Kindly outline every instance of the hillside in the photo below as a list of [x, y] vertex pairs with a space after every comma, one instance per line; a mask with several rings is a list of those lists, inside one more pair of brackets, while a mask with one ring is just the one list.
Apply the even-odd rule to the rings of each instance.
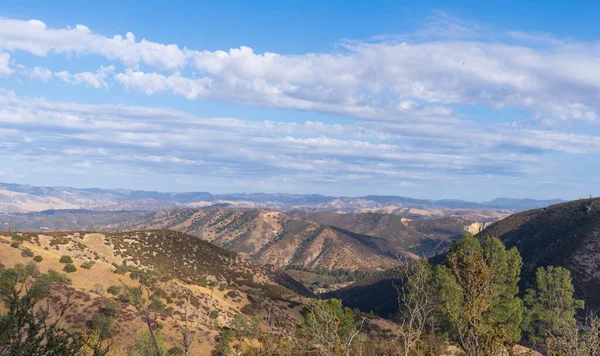
[[406, 218], [398, 215], [377, 213], [348, 213], [295, 211], [288, 213], [289, 216], [326, 224], [369, 236], [378, 237], [382, 239], [379, 249], [387, 251], [391, 254], [409, 251], [417, 255], [428, 257], [446, 250], [452, 238], [462, 237], [465, 233], [478, 233], [487, 223], [474, 222], [458, 217], [447, 217], [434, 219], [428, 218]]
[[[69, 295], [75, 302], [65, 318], [67, 325], [73, 328], [86, 328], [94, 314], [111, 301], [116, 301], [120, 307], [114, 323], [114, 350], [117, 355], [124, 354], [123, 350], [132, 345], [138, 333], [146, 327], [132, 306], [121, 301], [120, 297], [107, 292], [110, 287], [140, 284], [133, 277], [133, 270], [152, 270], [162, 273], [157, 288], [163, 291], [161, 299], [165, 305], [165, 310], [178, 310], [182, 302], [181, 295], [192, 295], [197, 302], [199, 310], [208, 310], [212, 316], [203, 319], [199, 337], [193, 348], [193, 355], [208, 355], [215, 346], [221, 325], [228, 325], [236, 314], [249, 313], [263, 315], [268, 308], [269, 313], [278, 315], [292, 323], [300, 317], [298, 304], [311, 294], [298, 283], [281, 271], [261, 266], [249, 259], [186, 234], [170, 231], [155, 230], [120, 233], [65, 232], [59, 233], [22, 233], [0, 236], [0, 262], [7, 268], [19, 263], [32, 263], [32, 255], [41, 256], [41, 261], [35, 264], [44, 273], [51, 269], [62, 272], [64, 265], [58, 261], [63, 256], [70, 256], [76, 269], [75, 273], [67, 273], [73, 284], [54, 289], [52, 298], [65, 299]], [[171, 345], [178, 344], [178, 328], [174, 318], [165, 316], [159, 318], [165, 339]], [[127, 271], [132, 271], [130, 275], [123, 269], [115, 268], [127, 264]], [[20, 241], [17, 247], [10, 245]], [[24, 251], [32, 251], [28, 256]]]
[[509, 247], [516, 246], [521, 253], [524, 263], [522, 278], [526, 281], [531, 280], [537, 267], [549, 265], [562, 266], [571, 270], [575, 287], [578, 295], [594, 307], [600, 306], [600, 198], [579, 200], [538, 209], [512, 215], [492, 225], [477, 235], [478, 237], [497, 236]]
[[99, 211], [80, 209], [64, 209], [62, 210], [47, 210], [39, 212], [0, 214], [0, 226], [5, 230], [29, 232], [54, 231], [96, 231], [107, 225], [122, 223], [146, 214], [148, 212], [131, 210], [127, 211]]
[[294, 266], [312, 269], [321, 269], [376, 270], [390, 267], [395, 264], [395, 259], [379, 251], [377, 247], [386, 242], [376, 237], [362, 235], [325, 225], [305, 220], [293, 219], [280, 212], [254, 209], [245, 210], [216, 208], [204, 209], [187, 209], [162, 211], [140, 217], [124, 224], [118, 224], [109, 228], [122, 230], [137, 229], [170, 229], [185, 232], [225, 248], [251, 256], [260, 262], [283, 268]]

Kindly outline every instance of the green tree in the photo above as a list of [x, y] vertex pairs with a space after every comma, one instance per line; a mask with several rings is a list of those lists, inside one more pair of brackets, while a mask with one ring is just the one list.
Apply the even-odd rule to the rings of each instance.
[[148, 356], [167, 355], [167, 348], [161, 334], [155, 331], [153, 335], [146, 331], [139, 334], [133, 347], [128, 350], [128, 356]]
[[499, 354], [520, 340], [520, 326], [523, 315], [523, 306], [518, 296], [518, 284], [522, 262], [518, 251], [514, 248], [507, 251], [501, 241], [496, 238], [485, 239], [482, 243], [472, 235], [467, 235], [459, 243], [452, 246], [447, 258], [449, 268], [442, 266], [436, 269], [443, 310], [451, 332], [467, 355], [484, 355]]
[[73, 261], [71, 257], [67, 255], [63, 255], [59, 260], [60, 263], [71, 264], [73, 263]]
[[574, 289], [570, 273], [566, 268], [549, 266], [538, 268], [536, 272], [536, 278], [534, 287], [527, 290], [524, 300], [525, 304], [528, 308], [523, 323], [529, 341], [533, 344], [541, 344], [546, 345], [547, 351], [551, 354], [554, 347], [564, 339], [567, 343], [577, 323], [575, 316], [578, 310], [583, 309], [584, 305], [582, 300], [573, 299]]
[[39, 303], [45, 298], [49, 296], [51, 288], [54, 282], [52, 278], [47, 278], [38, 271], [34, 263], [26, 265], [17, 265], [13, 268], [4, 269], [0, 274], [0, 299], [8, 311], [0, 317], [0, 355], [22, 356], [29, 355], [78, 355], [83, 345], [83, 340], [79, 335], [71, 333], [59, 326], [70, 304], [68, 299], [66, 303], [59, 305], [53, 305], [48, 299], [48, 303]]

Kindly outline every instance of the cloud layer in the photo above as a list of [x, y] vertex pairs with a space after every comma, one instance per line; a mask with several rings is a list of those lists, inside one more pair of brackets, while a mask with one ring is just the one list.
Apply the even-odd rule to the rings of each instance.
[[[71, 162], [74, 170], [89, 170], [96, 166], [123, 167], [183, 176], [201, 176], [208, 181], [268, 182], [276, 189], [299, 183], [322, 190], [334, 183], [346, 188], [358, 182], [375, 187], [426, 187], [442, 180], [455, 181], [499, 177], [503, 179], [550, 176], [551, 184], [563, 178], [558, 157], [596, 157], [600, 151], [598, 127], [600, 80], [599, 45], [505, 31], [491, 34], [444, 16], [416, 33], [390, 38], [342, 43], [332, 53], [307, 53], [303, 54], [255, 53], [249, 46], [220, 51], [208, 51], [138, 39], [131, 33], [109, 37], [97, 34], [84, 25], [59, 29], [49, 28], [39, 20], [0, 19], [0, 77], [89, 87], [109, 91], [118, 88], [153, 95], [169, 93], [193, 100], [213, 99], [261, 107], [301, 110], [332, 114], [348, 118], [342, 125], [318, 121], [291, 122], [287, 120], [255, 121], [238, 118], [204, 118], [171, 109], [53, 102], [40, 98], [21, 96], [7, 90], [0, 92], [0, 129], [6, 139], [1, 144], [4, 160]], [[21, 64], [18, 56], [24, 52], [35, 57], [73, 57], [84, 64], [89, 56], [104, 58], [104, 65], [81, 72]], [[523, 112], [526, 119], [515, 117], [508, 109]]]

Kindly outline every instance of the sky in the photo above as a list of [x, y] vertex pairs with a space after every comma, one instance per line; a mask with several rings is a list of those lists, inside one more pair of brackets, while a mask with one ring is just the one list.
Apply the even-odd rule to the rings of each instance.
[[595, 16], [600, 10], [600, 2], [479, 1], [433, 2], [393, 1], [349, 2], [345, 1], [163, 2], [104, 1], [99, 5], [78, 1], [21, 1], [2, 4], [0, 17], [0, 181], [33, 185], [140, 189], [166, 191], [318, 193], [337, 196], [398, 195], [420, 198], [484, 201], [498, 197], [566, 199], [600, 195], [597, 178], [600, 174], [600, 25]]

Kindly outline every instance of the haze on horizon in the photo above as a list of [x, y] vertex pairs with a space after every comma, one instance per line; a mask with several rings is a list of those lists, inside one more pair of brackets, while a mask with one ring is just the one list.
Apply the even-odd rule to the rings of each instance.
[[50, 4], [23, 1], [2, 6], [0, 15], [0, 182], [48, 186], [115, 188], [163, 191], [205, 191], [217, 194], [247, 192], [318, 194], [333, 196], [396, 195], [416, 198], [485, 201], [500, 197], [547, 199], [570, 199], [600, 195], [596, 177], [600, 174], [600, 136], [598, 94], [600, 90], [599, 25], [594, 17], [600, 5], [496, 4], [414, 5], [407, 2], [386, 2], [348, 6], [345, 2], [256, 2], [252, 7], [242, 3], [157, 5], [142, 9], [128, 1], [106, 1], [101, 8], [75, 3]]

